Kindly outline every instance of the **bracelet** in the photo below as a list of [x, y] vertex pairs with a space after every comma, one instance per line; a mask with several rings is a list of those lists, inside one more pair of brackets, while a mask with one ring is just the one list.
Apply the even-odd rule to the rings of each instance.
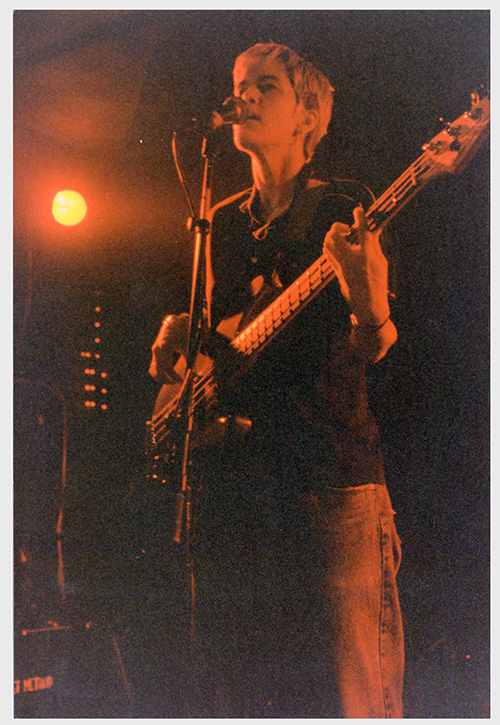
[[360, 325], [357, 320], [354, 314], [350, 315], [351, 324], [354, 329], [368, 330], [373, 331], [377, 331], [381, 329], [388, 322], [390, 318], [390, 313], [387, 317], [381, 324], [375, 325], [365, 324], [367, 325]]

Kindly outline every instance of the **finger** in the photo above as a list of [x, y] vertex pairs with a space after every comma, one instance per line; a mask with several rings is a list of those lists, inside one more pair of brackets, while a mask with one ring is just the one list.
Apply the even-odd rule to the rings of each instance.
[[365, 214], [363, 209], [360, 205], [353, 210], [354, 225], [353, 227], [356, 232], [357, 240], [360, 245], [364, 245], [367, 235], [367, 224]]
[[354, 210], [353, 215], [355, 219], [354, 227], [356, 231], [357, 240], [361, 248], [379, 257], [383, 255], [380, 245], [381, 228], [371, 231], [369, 230], [367, 217], [364, 211], [360, 206]]
[[332, 224], [329, 233], [333, 236], [339, 236], [344, 237], [349, 234], [350, 230], [349, 226], [340, 222], [336, 222]]
[[154, 380], [159, 383], [168, 384], [172, 384], [174, 381], [172, 377], [164, 370], [160, 369], [154, 356], [149, 366], [149, 373]]
[[325, 238], [325, 242], [333, 253], [338, 248], [340, 248], [345, 245], [347, 237], [348, 237], [351, 231], [350, 226], [337, 222], [332, 225]]
[[323, 252], [331, 265], [335, 274], [339, 279], [343, 277], [343, 265], [345, 261], [345, 256], [343, 252], [331, 237], [326, 236], [323, 246]]

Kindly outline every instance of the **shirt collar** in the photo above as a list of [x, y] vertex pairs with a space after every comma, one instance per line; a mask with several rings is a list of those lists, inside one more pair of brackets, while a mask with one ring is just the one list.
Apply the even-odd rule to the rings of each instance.
[[296, 178], [296, 184], [293, 197], [289, 206], [285, 212], [279, 216], [274, 218], [265, 224], [261, 217], [261, 206], [259, 194], [255, 184], [248, 190], [248, 195], [239, 206], [240, 211], [249, 216], [253, 236], [259, 240], [263, 240], [274, 225], [285, 217], [293, 206], [296, 199], [307, 183], [310, 173], [310, 168], [307, 162], [302, 168]]
[[258, 218], [260, 210], [260, 200], [255, 183], [248, 191], [248, 195], [240, 205], [239, 208], [241, 212], [248, 214], [252, 222], [254, 222], [257, 224], [263, 224]]

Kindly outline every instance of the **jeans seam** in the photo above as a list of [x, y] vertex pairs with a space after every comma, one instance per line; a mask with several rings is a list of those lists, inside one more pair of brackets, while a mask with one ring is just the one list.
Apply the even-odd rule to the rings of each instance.
[[385, 714], [387, 718], [393, 717], [392, 713], [394, 704], [392, 697], [391, 689], [387, 681], [388, 675], [385, 660], [387, 654], [385, 646], [387, 638], [387, 630], [388, 626], [387, 617], [387, 613], [391, 611], [390, 602], [387, 601], [388, 590], [390, 591], [389, 581], [391, 565], [390, 557], [393, 556], [393, 550], [390, 533], [392, 520], [383, 512], [379, 516], [381, 533], [381, 559], [382, 557], [381, 602], [380, 639], [380, 659], [382, 691]]

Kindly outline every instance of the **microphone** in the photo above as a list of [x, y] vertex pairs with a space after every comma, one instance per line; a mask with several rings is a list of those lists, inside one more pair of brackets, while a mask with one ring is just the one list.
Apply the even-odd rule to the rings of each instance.
[[205, 127], [210, 131], [214, 131], [223, 126], [229, 124], [242, 124], [248, 116], [248, 106], [240, 97], [230, 97], [223, 102], [221, 108], [212, 112]]

